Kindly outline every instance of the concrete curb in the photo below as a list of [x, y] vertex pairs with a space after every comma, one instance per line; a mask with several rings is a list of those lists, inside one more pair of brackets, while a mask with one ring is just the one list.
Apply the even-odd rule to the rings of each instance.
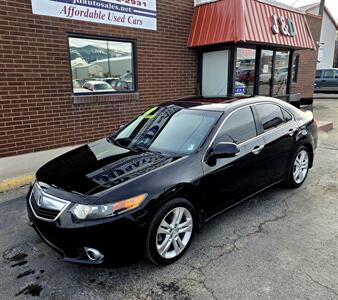
[[336, 97], [326, 97], [322, 96], [324, 97], [314, 97], [314, 100], [321, 100], [325, 99], [326, 100], [331, 99], [338, 100], [338, 96]]
[[34, 180], [34, 175], [28, 174], [30, 175], [24, 175], [13, 178], [7, 179], [0, 181], [0, 193], [10, 191], [29, 184], [30, 183]]
[[314, 94], [313, 98], [314, 100], [321, 99], [337, 99], [338, 101], [338, 94]]

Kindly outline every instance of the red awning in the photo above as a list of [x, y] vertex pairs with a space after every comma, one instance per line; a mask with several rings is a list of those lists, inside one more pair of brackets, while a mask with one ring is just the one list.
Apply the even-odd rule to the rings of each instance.
[[[231, 42], [242, 42], [258, 44], [277, 45], [297, 49], [315, 49], [316, 47], [307, 23], [306, 17], [303, 13], [291, 10], [257, 0], [219, 0], [219, 1], [199, 6], [195, 8], [191, 32], [189, 37], [188, 46], [192, 47]], [[283, 33], [280, 18], [284, 18], [286, 24], [290, 20], [295, 30], [290, 36], [290, 29]], [[277, 32], [272, 30], [273, 24], [277, 24]], [[274, 16], [276, 21], [278, 23], [274, 23]]]

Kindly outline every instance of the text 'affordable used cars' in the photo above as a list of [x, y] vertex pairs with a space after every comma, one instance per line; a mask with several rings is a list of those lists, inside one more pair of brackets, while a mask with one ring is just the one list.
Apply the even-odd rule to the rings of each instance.
[[247, 199], [251, 196], [277, 183], [284, 183], [290, 187], [297, 188], [304, 182], [313, 163], [317, 140], [317, 126], [311, 112], [304, 112], [280, 100], [263, 97], [253, 97], [239, 100], [209, 99], [186, 99], [163, 104], [151, 108], [109, 137], [75, 149], [49, 162], [38, 170], [35, 183], [31, 187], [27, 196], [28, 214], [32, 225], [45, 242], [63, 256], [65, 261], [78, 263], [97, 264], [118, 260], [124, 255], [137, 256], [140, 252], [156, 264], [168, 264], [180, 258], [188, 248], [198, 227], [216, 215]]

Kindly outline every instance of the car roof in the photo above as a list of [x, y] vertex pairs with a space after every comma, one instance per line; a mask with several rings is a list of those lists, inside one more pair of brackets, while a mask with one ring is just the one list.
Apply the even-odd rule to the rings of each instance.
[[322, 68], [320, 69], [315, 70], [318, 71], [323, 71], [334, 70], [338, 70], [338, 68]]
[[222, 112], [232, 109], [230, 110], [240, 107], [248, 105], [255, 104], [262, 102], [273, 102], [282, 105], [287, 102], [274, 98], [261, 96], [251, 96], [253, 97], [237, 98], [204, 98], [198, 97], [188, 98], [184, 98], [169, 102], [162, 103], [161, 106], [175, 105], [183, 108], [187, 108], [197, 110], [203, 110], [218, 111]]
[[86, 83], [95, 85], [96, 84], [108, 84], [106, 82], [102, 81], [87, 81]]

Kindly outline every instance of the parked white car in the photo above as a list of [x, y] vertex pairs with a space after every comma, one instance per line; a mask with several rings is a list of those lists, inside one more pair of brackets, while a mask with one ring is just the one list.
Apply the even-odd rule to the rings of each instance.
[[83, 88], [92, 92], [111, 92], [116, 91], [116, 90], [112, 88], [109, 84], [103, 81], [87, 81], [87, 82], [83, 84]]

